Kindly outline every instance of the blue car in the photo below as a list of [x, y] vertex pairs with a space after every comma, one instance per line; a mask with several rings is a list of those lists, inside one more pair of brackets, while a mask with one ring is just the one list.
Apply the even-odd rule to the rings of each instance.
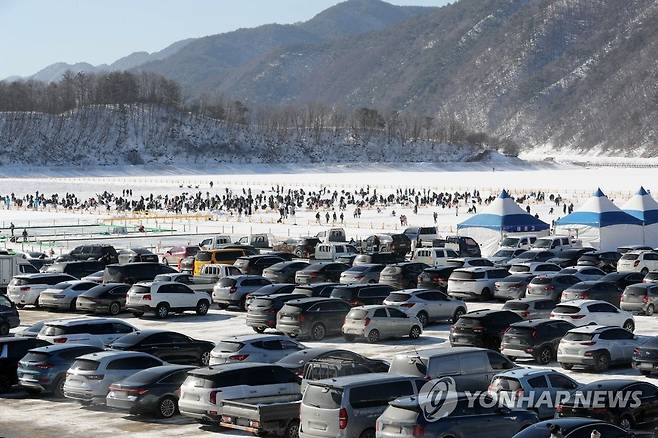
[[20, 385], [31, 392], [51, 393], [60, 398], [64, 398], [63, 389], [67, 371], [78, 356], [103, 351], [100, 347], [78, 344], [58, 344], [29, 350], [27, 354], [19, 361], [17, 373]]

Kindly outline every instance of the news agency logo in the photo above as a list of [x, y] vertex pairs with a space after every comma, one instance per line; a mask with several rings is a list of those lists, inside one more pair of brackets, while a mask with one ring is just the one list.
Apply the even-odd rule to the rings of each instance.
[[453, 378], [449, 377], [431, 380], [424, 384], [419, 393], [418, 400], [424, 417], [427, 422], [435, 422], [450, 415], [455, 410], [458, 400], [458, 394], [456, 390], [456, 384]]

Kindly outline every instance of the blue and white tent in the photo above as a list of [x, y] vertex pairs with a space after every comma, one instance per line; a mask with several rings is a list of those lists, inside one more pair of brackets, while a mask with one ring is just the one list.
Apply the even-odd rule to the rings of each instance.
[[622, 208], [627, 213], [641, 221], [643, 226], [643, 244], [658, 248], [658, 204], [648, 192], [641, 186], [639, 190]]
[[601, 190], [597, 189], [590, 199], [572, 213], [556, 221], [556, 235], [571, 235], [575, 233], [585, 246], [592, 246], [604, 251], [611, 251], [620, 246], [627, 245], [642, 244], [643, 236], [642, 221], [635, 217], [621, 210], [609, 200]]
[[471, 237], [480, 243], [483, 255], [491, 255], [497, 248], [499, 242], [503, 235], [520, 234], [547, 235], [549, 229], [549, 225], [529, 214], [518, 205], [504, 189], [499, 196], [481, 213], [474, 215], [456, 226], [459, 234]]

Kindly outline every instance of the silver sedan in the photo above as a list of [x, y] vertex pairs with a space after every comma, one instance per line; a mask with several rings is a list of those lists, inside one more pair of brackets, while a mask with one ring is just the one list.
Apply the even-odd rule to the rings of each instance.
[[386, 299], [383, 304], [397, 306], [408, 315], [417, 317], [424, 327], [431, 322], [438, 321], [456, 321], [459, 317], [467, 312], [467, 307], [464, 301], [452, 298], [440, 291], [429, 289], [408, 289], [392, 292]]
[[340, 284], [371, 284], [378, 283], [381, 271], [384, 269], [385, 265], [379, 264], [362, 264], [364, 265], [354, 266], [342, 273], [340, 277]]

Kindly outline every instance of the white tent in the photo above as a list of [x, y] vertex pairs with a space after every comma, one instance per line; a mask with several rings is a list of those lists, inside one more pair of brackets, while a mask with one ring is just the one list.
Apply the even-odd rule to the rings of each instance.
[[658, 204], [648, 192], [641, 186], [639, 190], [623, 207], [623, 210], [641, 221], [643, 225], [643, 244], [653, 247], [658, 247]]
[[611, 251], [620, 246], [642, 244], [643, 239], [642, 222], [637, 218], [621, 210], [610, 201], [601, 190], [597, 189], [591, 198], [573, 212], [557, 221], [555, 235], [571, 235], [575, 232], [578, 238], [582, 240], [584, 245], [594, 247], [604, 251]]
[[499, 196], [481, 213], [472, 216], [457, 226], [458, 234], [471, 237], [479, 243], [484, 256], [489, 256], [496, 250], [503, 235], [524, 234], [547, 235], [549, 229], [549, 225], [524, 211], [504, 189]]

